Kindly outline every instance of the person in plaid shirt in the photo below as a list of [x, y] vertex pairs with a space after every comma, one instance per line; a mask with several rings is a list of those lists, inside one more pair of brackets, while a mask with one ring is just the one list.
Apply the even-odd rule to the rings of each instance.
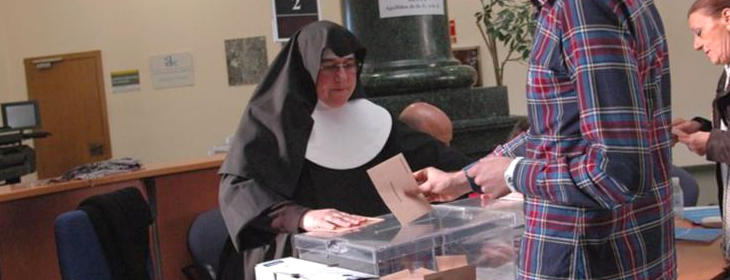
[[[486, 198], [498, 197], [512, 190], [525, 194], [525, 227], [518, 263], [517, 279], [676, 279], [676, 264], [670, 179], [671, 147], [670, 75], [667, 43], [661, 19], [652, 0], [533, 0], [538, 10], [534, 43], [530, 57], [527, 84], [528, 117], [531, 125], [528, 131], [499, 147], [490, 155], [456, 173], [446, 173], [434, 168], [425, 168], [414, 173], [421, 192], [434, 201], [452, 200], [473, 189], [483, 192]], [[514, 153], [525, 147], [523, 156]]]

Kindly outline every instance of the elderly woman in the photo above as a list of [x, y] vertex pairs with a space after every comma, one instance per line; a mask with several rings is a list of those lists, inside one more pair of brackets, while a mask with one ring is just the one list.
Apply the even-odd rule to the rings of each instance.
[[[694, 36], [693, 46], [695, 50], [705, 53], [710, 62], [716, 65], [724, 65], [724, 70], [719, 79], [715, 98], [712, 104], [713, 122], [699, 117], [690, 120], [678, 119], [674, 120], [672, 131], [678, 141], [686, 145], [690, 151], [717, 163], [717, 169], [718, 196], [724, 219], [730, 218], [728, 183], [728, 165], [730, 161], [730, 134], [727, 130], [729, 121], [730, 97], [727, 93], [729, 88], [730, 77], [728, 73], [730, 69], [730, 0], [696, 0], [690, 8], [688, 14], [688, 24]], [[725, 243], [723, 251], [725, 258], [730, 260], [730, 244], [727, 239], [730, 235], [730, 223], [724, 222]]]
[[432, 165], [451, 170], [455, 170], [465, 165], [468, 159], [444, 146], [427, 135], [413, 131], [397, 121], [383, 108], [363, 98], [364, 94], [358, 82], [359, 71], [365, 56], [365, 50], [351, 33], [342, 27], [330, 22], [320, 21], [308, 25], [294, 35], [276, 58], [249, 103], [220, 172], [222, 176], [219, 195], [221, 210], [233, 244], [243, 255], [245, 279], [252, 279], [254, 265], [267, 259], [280, 257], [289, 254], [285, 234], [306, 231], [328, 231], [359, 226], [366, 220], [363, 216], [375, 216], [390, 212], [367, 176], [366, 170], [399, 153], [403, 153], [412, 167], [418, 169]]

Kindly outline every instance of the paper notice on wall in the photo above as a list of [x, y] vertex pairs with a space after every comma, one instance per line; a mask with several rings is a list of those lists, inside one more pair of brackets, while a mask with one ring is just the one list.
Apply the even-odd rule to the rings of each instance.
[[133, 70], [115, 71], [111, 72], [112, 93], [118, 93], [134, 91], [140, 91], [140, 84], [139, 71], [135, 69]]
[[154, 56], [150, 58], [150, 62], [153, 86], [157, 89], [190, 86], [194, 86], [194, 76], [192, 56], [190, 53], [180, 53], [176, 54], [173, 54]]
[[407, 16], [430, 15], [445, 15], [445, 9], [444, 0], [379, 0], [379, 10], [381, 18], [386, 18]]

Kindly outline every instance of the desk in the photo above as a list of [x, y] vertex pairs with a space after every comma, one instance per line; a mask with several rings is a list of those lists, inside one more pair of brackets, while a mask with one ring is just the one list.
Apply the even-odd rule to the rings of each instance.
[[20, 184], [0, 187], [0, 279], [12, 280], [17, 279], [61, 279], [56, 252], [54, 233], [54, 221], [59, 214], [76, 208], [81, 201], [90, 196], [131, 186], [140, 189], [157, 213], [152, 237], [159, 236], [159, 252], [153, 250], [152, 254], [159, 274], [165, 279], [185, 279], [180, 269], [193, 262], [187, 250], [187, 231], [195, 216], [218, 205], [218, 178], [217, 171], [222, 162], [223, 156], [200, 159], [172, 164], [147, 165], [141, 170], [102, 178], [44, 185]]
[[[155, 263], [164, 279], [184, 279], [181, 269], [192, 262], [187, 247], [187, 232], [195, 216], [218, 205], [217, 199], [219, 178], [217, 171], [224, 157], [219, 156], [204, 159], [164, 165], [150, 165], [141, 170], [96, 179], [37, 186], [23, 184], [0, 187], [0, 279], [10, 280], [21, 279], [60, 279], [53, 229], [54, 219], [61, 213], [75, 209], [80, 201], [92, 195], [103, 193], [130, 186], [140, 189], [144, 195], [154, 202], [157, 213], [155, 222], [156, 232], [159, 239], [159, 252], [153, 252], [153, 257], [161, 262]], [[723, 275], [725, 264], [720, 251], [720, 239], [709, 245], [679, 241], [677, 247], [679, 279], [684, 280], [714, 279]], [[686, 221], [677, 221], [678, 226], [683, 222], [688, 225]]]
[[[677, 241], [676, 245], [678, 269], [678, 280], [692, 280], [715, 279], [723, 279], [726, 271], [726, 264], [721, 252], [722, 237], [709, 244], [686, 241]], [[691, 223], [685, 220], [676, 220], [676, 226], [691, 227]]]

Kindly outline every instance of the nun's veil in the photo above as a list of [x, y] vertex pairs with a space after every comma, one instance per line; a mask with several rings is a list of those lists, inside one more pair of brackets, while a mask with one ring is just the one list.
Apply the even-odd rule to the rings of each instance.
[[[304, 163], [307, 144], [313, 123], [311, 116], [317, 102], [316, 83], [323, 51], [327, 48], [331, 49], [337, 56], [343, 56], [354, 53], [358, 62], [362, 63], [365, 56], [365, 50], [351, 32], [343, 27], [328, 21], [319, 21], [306, 26], [292, 36], [290, 40], [275, 59], [249, 102], [232, 142], [230, 150], [219, 172], [255, 181], [256, 185], [266, 188], [287, 199], [292, 198]], [[350, 100], [365, 97], [358, 78], [358, 82]]]

